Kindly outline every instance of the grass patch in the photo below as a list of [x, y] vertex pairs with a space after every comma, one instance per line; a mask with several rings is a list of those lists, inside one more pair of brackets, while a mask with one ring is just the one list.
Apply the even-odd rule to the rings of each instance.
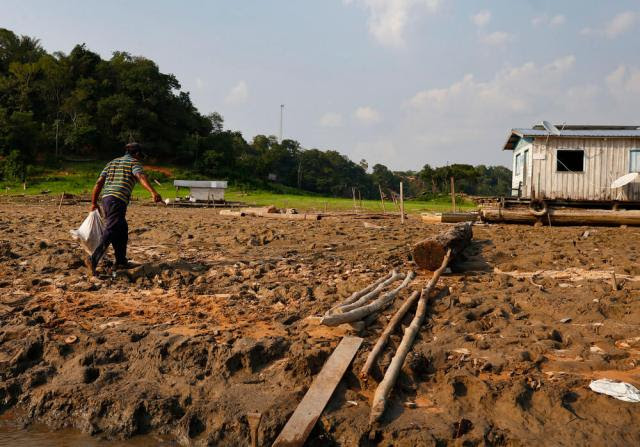
[[[26, 191], [21, 183], [0, 181], [0, 196], [13, 195], [29, 195], [44, 194], [59, 195], [64, 192], [79, 195], [89, 195], [97, 178], [105, 164], [104, 160], [89, 162], [69, 162], [64, 164], [62, 168], [39, 168], [36, 174], [28, 179]], [[225, 195], [227, 200], [243, 202], [258, 206], [274, 205], [280, 208], [295, 208], [301, 210], [321, 212], [328, 211], [345, 211], [354, 210], [354, 204], [352, 199], [345, 198], [325, 197], [277, 184], [268, 185], [269, 190], [238, 186], [230, 186]], [[188, 171], [173, 167], [151, 167], [147, 169], [150, 179], [159, 181], [160, 185], [152, 181], [155, 187], [164, 198], [176, 198], [176, 190], [173, 186], [173, 178], [187, 179], [197, 177]], [[430, 200], [406, 200], [405, 209], [406, 213], [433, 212], [445, 212], [451, 210], [451, 203], [449, 195]], [[383, 210], [380, 200], [364, 200], [356, 206], [364, 211], [379, 212]], [[458, 209], [464, 211], [475, 209], [474, 202], [459, 196], [457, 200]], [[142, 200], [150, 200], [150, 194], [138, 185], [133, 192], [133, 197]], [[398, 210], [392, 202], [385, 201], [386, 212], [397, 212]], [[185, 197], [188, 193], [188, 189], [181, 189], [178, 194]]]

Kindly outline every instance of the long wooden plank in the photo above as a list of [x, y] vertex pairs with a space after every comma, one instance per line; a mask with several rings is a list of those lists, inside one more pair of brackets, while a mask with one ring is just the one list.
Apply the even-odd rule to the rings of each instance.
[[306, 440], [347, 369], [364, 339], [357, 337], [344, 337], [327, 361], [287, 423], [273, 444], [274, 447], [301, 447]]

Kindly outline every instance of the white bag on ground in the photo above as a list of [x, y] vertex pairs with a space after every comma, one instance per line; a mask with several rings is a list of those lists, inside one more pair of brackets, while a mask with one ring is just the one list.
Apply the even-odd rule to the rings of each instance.
[[101, 216], [98, 210], [95, 210], [90, 212], [86, 219], [83, 222], [78, 229], [69, 231], [74, 239], [81, 241], [85, 250], [90, 254], [93, 253], [99, 244], [105, 229], [105, 225]]
[[620, 400], [637, 403], [640, 402], [640, 391], [632, 385], [624, 382], [617, 382], [607, 379], [593, 380], [589, 385], [590, 389], [596, 392], [608, 395]]

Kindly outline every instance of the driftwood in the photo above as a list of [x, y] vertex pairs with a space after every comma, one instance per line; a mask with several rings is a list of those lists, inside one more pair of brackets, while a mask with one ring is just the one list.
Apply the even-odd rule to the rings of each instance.
[[[426, 313], [428, 298], [430, 293], [438, 281], [440, 276], [446, 268], [452, 257], [452, 251], [450, 248], [446, 253], [439, 268], [435, 272], [426, 287], [422, 290], [414, 318], [404, 334], [401, 342], [382, 380], [375, 391], [370, 418], [370, 425], [378, 421], [384, 412], [386, 405], [387, 398], [394, 386], [403, 364], [417, 334], [423, 323]], [[385, 330], [382, 335], [388, 337], [392, 331]]]
[[419, 291], [414, 291], [392, 318], [387, 325], [372, 350], [369, 354], [360, 374], [361, 378], [366, 379], [375, 361], [384, 348], [391, 334], [395, 329], [398, 324], [413, 305], [416, 302], [420, 295]]
[[220, 215], [225, 216], [240, 217], [244, 217], [245, 215], [245, 213], [241, 211], [235, 211], [228, 209], [224, 209], [219, 212]]
[[395, 275], [397, 271], [392, 270], [389, 274], [375, 281], [366, 287], [360, 290], [355, 292], [348, 298], [338, 305], [326, 312], [326, 314], [330, 314], [335, 312], [339, 308], [353, 303], [363, 296], [375, 289], [379, 285]]
[[379, 311], [390, 304], [394, 300], [398, 293], [408, 285], [414, 277], [415, 275], [411, 270], [406, 276], [402, 284], [395, 289], [387, 293], [381, 297], [366, 305], [361, 306], [344, 313], [329, 315], [325, 315], [322, 319], [320, 323], [329, 326], [335, 326], [340, 324], [352, 322], [361, 320], [371, 314]]
[[381, 283], [372, 291], [362, 296], [357, 300], [349, 304], [341, 306], [337, 309], [337, 313], [345, 313], [362, 306], [369, 301], [377, 297], [386, 287], [395, 282], [406, 277], [401, 273], [394, 273], [392, 276]]
[[[532, 272], [508, 271], [503, 271], [494, 266], [494, 273], [509, 276], [517, 279], [542, 278], [549, 278], [559, 280], [573, 281], [573, 282], [585, 280], [610, 280], [612, 277], [612, 270], [589, 270], [571, 267], [564, 270], [540, 270]], [[631, 282], [636, 282], [640, 281], [640, 276], [621, 274], [616, 274], [616, 280], [621, 279]]]
[[412, 251], [414, 261], [420, 268], [432, 271], [436, 270], [442, 263], [448, 250], [451, 249], [451, 260], [460, 255], [463, 250], [470, 244], [472, 237], [472, 223], [460, 223], [443, 232], [415, 244]]
[[636, 210], [608, 210], [594, 209], [560, 208], [557, 209], [549, 208], [547, 213], [542, 216], [535, 216], [529, 208], [522, 207], [507, 209], [495, 207], [486, 207], [481, 210], [482, 220], [489, 222], [525, 223], [534, 224], [539, 220], [544, 224], [551, 222], [555, 225], [640, 225], [640, 211]]

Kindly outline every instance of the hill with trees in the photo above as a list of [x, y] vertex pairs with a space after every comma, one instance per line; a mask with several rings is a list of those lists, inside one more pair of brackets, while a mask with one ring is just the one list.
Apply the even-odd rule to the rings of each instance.
[[108, 61], [83, 45], [76, 45], [68, 55], [61, 52], [47, 53], [36, 38], [17, 35], [9, 30], [0, 28], [0, 178], [23, 182], [32, 166], [37, 164], [54, 165], [64, 159], [91, 158], [105, 160], [121, 153], [124, 143], [134, 140], [145, 143], [156, 161], [190, 169], [194, 175], [250, 184], [258, 182], [263, 186], [273, 182], [311, 192], [335, 196], [350, 196], [355, 188], [363, 198], [376, 197], [381, 189], [388, 195], [397, 190], [400, 180], [405, 182], [408, 196], [435, 196], [449, 191], [449, 177], [455, 177], [457, 190], [468, 194], [499, 195], [509, 193], [511, 174], [507, 168], [457, 164], [435, 168], [425, 165], [420, 171], [394, 172], [380, 164], [374, 165], [369, 174], [366, 160], [356, 163], [336, 150], [304, 149], [299, 142], [289, 139], [280, 141], [274, 136], [258, 135], [248, 142], [240, 132], [224, 128], [223, 116], [216, 112], [202, 115], [193, 104], [188, 92], [184, 92], [175, 76], [161, 72], [154, 61], [124, 52], [114, 52]]

